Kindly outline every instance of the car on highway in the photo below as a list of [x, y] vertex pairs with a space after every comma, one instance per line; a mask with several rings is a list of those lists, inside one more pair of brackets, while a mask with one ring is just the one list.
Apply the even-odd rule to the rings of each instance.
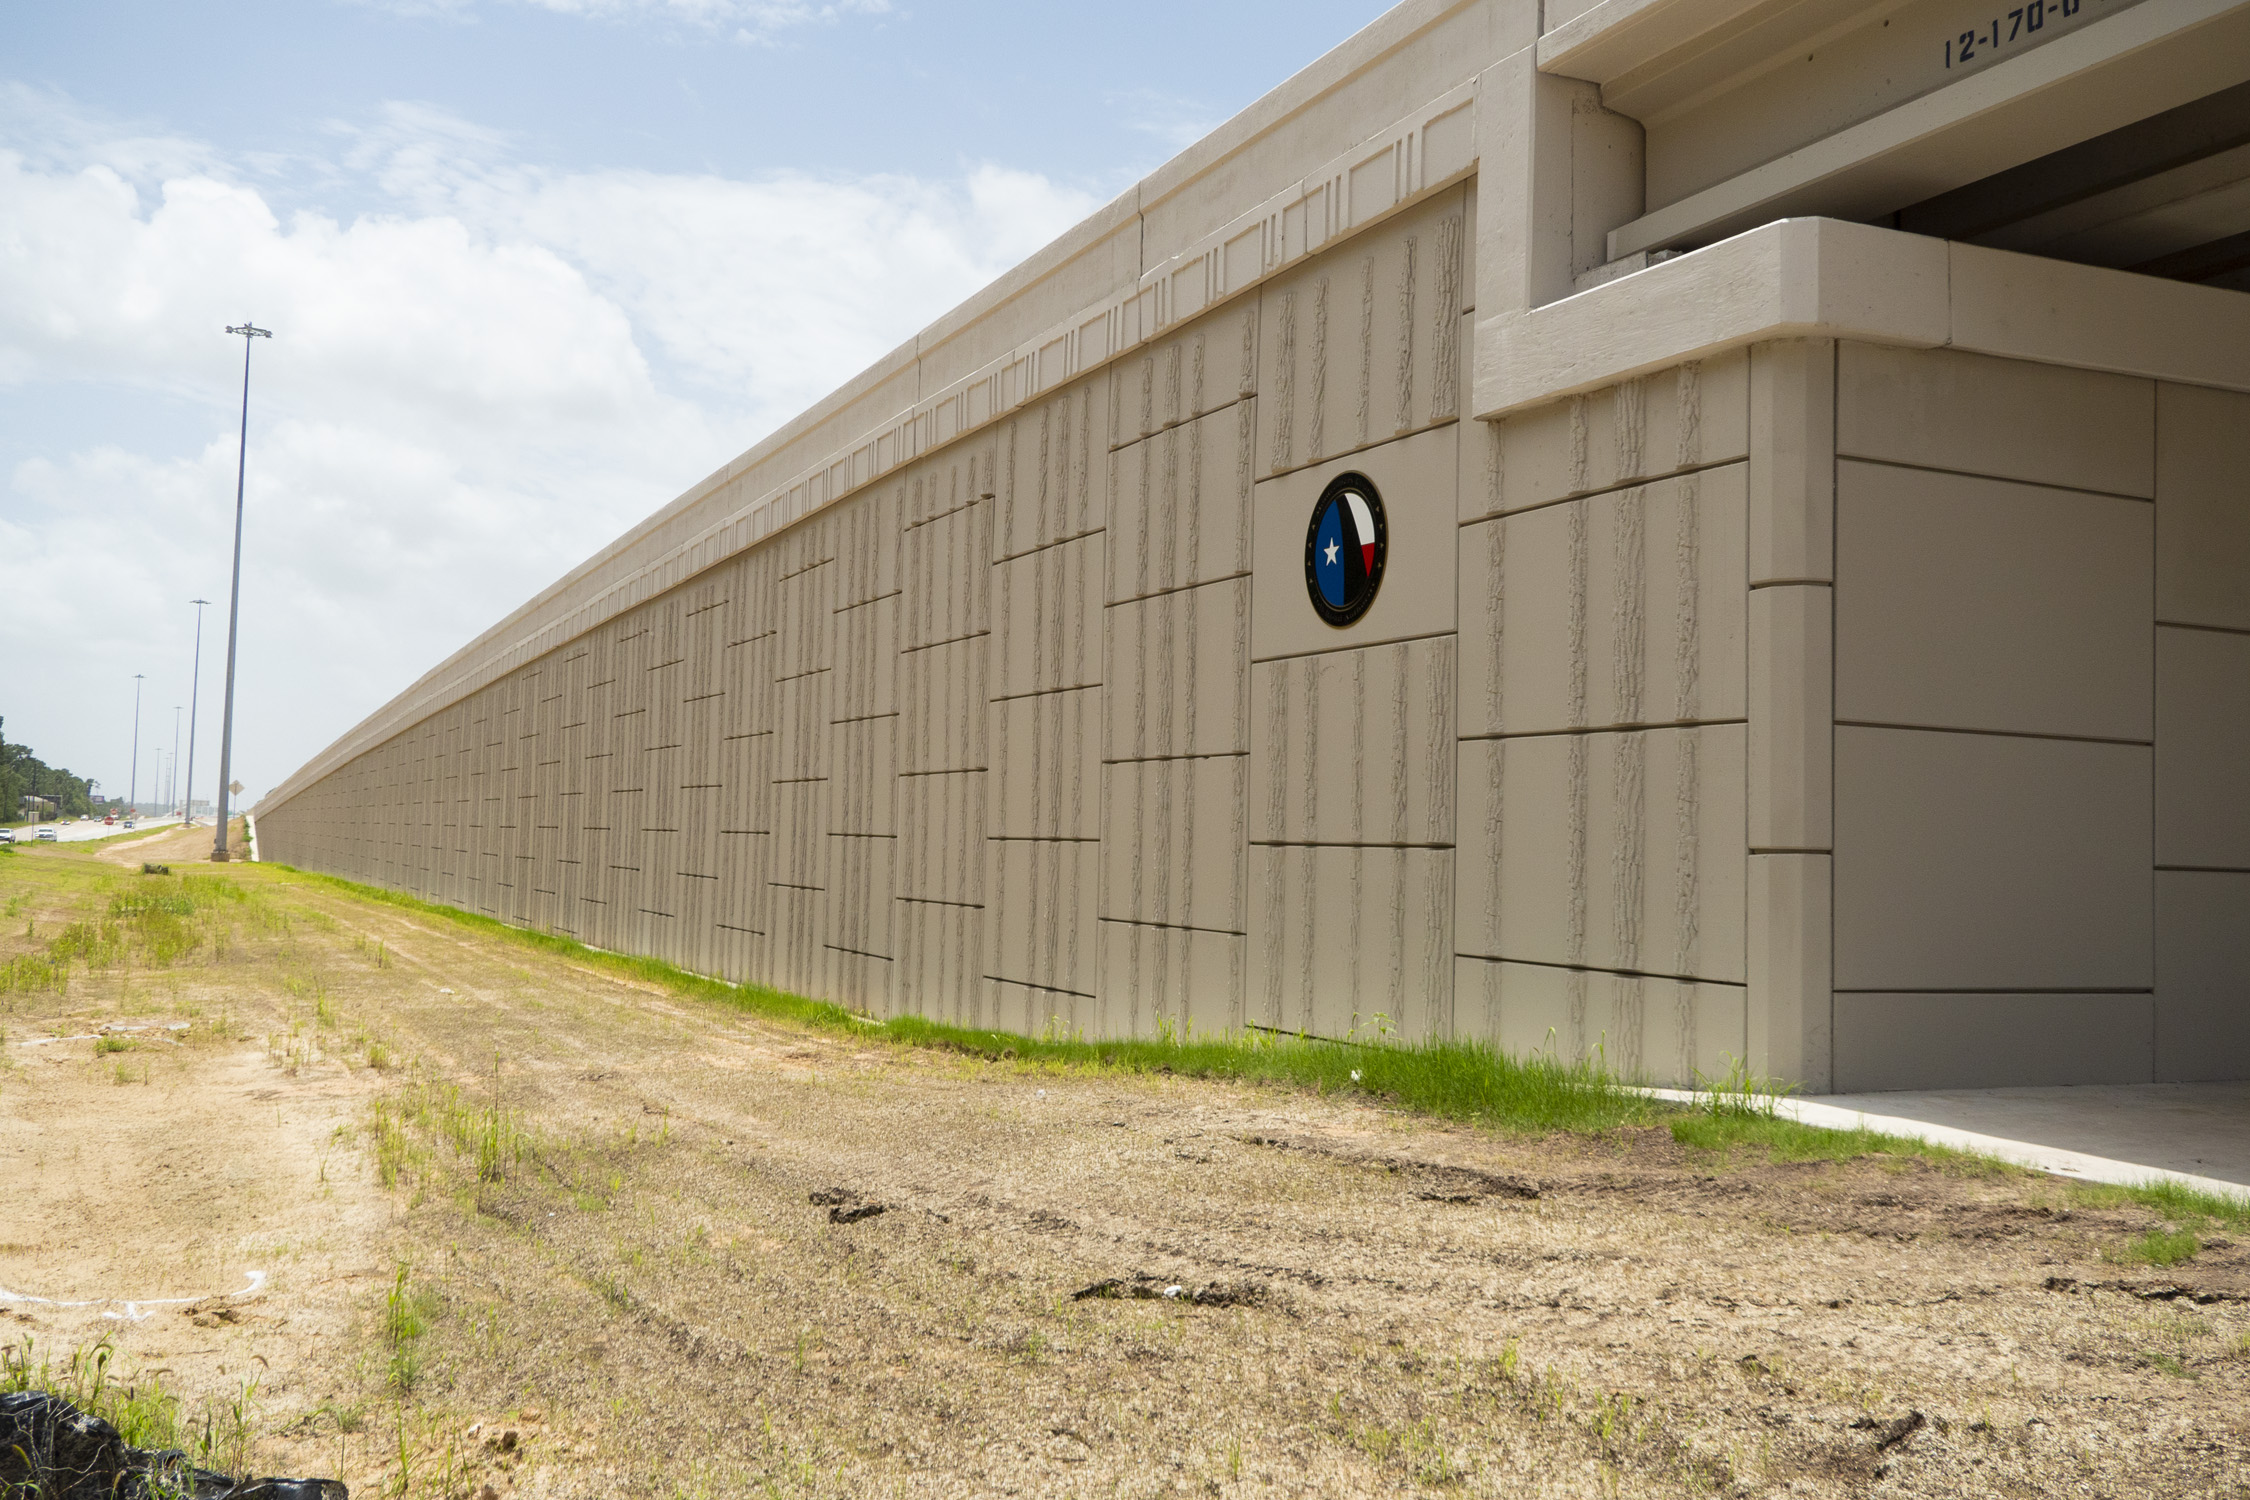
[[54, 842], [59, 840], [59, 832], [53, 825], [47, 825], [39, 827], [35, 835], [36, 841]]
[[15, 841], [14, 831], [6, 828], [0, 828], [0, 844], [12, 845]]
[[124, 822], [123, 827], [128, 830], [135, 828], [136, 824], [134, 819], [129, 818]]

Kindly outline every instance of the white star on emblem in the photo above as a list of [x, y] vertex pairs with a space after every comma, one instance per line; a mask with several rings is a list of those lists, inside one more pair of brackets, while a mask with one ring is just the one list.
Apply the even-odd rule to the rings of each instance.
[[1339, 547], [1337, 543], [1331, 542], [1326, 549], [1326, 562], [1331, 565], [1338, 562]]

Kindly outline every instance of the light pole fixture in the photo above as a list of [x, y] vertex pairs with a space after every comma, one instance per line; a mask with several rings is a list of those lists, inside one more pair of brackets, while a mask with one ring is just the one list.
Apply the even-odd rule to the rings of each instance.
[[196, 740], [196, 713], [198, 701], [200, 662], [200, 637], [203, 609], [210, 601], [199, 598], [191, 601], [197, 608], [193, 674], [191, 678], [191, 702], [189, 706], [189, 719], [183, 824], [192, 823], [193, 760]]
[[133, 747], [129, 780], [128, 808], [137, 811], [137, 767], [140, 706], [143, 679], [145, 674], [135, 674], [134, 678], [136, 685], [134, 714]]
[[231, 738], [237, 649], [247, 436], [247, 405], [249, 390], [250, 352], [256, 337], [272, 338], [272, 333], [246, 320], [243, 325], [227, 327], [227, 334], [246, 338], [241, 424], [238, 451], [238, 481], [226, 669], [219, 788], [216, 801], [216, 835], [212, 861], [228, 862], [227, 831], [231, 769]]

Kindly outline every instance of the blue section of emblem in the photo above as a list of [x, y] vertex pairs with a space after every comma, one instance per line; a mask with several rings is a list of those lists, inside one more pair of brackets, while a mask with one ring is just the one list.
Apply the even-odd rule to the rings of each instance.
[[1328, 504], [1320, 518], [1315, 535], [1314, 572], [1320, 592], [1331, 608], [1342, 609], [1347, 601], [1348, 575], [1343, 551], [1354, 542], [1345, 536], [1343, 523], [1344, 505], [1339, 498]]
[[1349, 472], [1334, 476], [1326, 485], [1308, 515], [1304, 555], [1304, 574], [1308, 600], [1318, 618], [1331, 627], [1346, 628], [1358, 621], [1374, 603], [1384, 572], [1387, 547], [1387, 524], [1382, 497], [1363, 473]]

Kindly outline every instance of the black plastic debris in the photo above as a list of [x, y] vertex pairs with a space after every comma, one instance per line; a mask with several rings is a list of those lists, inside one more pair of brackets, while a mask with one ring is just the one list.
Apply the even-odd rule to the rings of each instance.
[[144, 1450], [127, 1445], [112, 1425], [55, 1396], [38, 1391], [0, 1395], [0, 1496], [8, 1500], [348, 1500], [348, 1488], [337, 1480], [233, 1477], [191, 1465], [179, 1450]]

